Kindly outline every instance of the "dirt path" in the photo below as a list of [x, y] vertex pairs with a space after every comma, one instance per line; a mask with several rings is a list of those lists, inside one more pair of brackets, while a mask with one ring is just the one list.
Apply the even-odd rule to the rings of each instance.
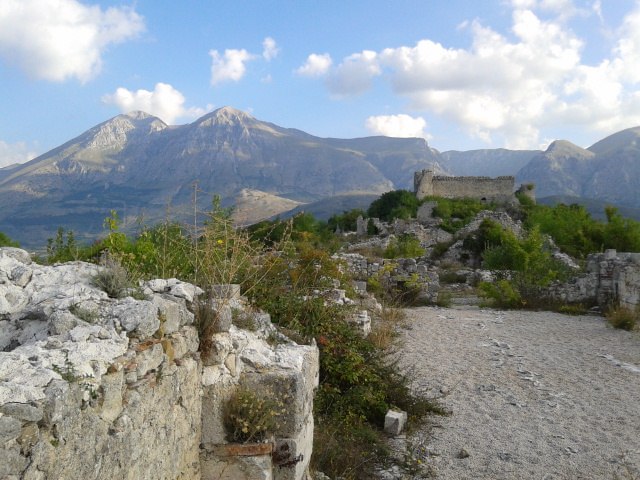
[[[426, 307], [407, 310], [408, 328], [402, 331], [404, 345], [402, 357], [403, 366], [413, 370], [417, 388], [438, 397], [453, 414], [449, 417], [436, 418], [426, 445], [426, 461], [436, 469], [439, 479], [640, 479], [640, 334], [611, 329], [602, 318], [590, 316], [568, 316], [546, 312], [509, 312], [473, 309], [443, 309]], [[425, 431], [408, 440], [418, 445], [428, 435]]]

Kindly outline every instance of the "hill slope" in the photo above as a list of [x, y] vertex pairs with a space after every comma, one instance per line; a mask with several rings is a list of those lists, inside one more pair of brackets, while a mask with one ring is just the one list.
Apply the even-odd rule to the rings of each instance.
[[140, 112], [120, 115], [91, 129], [72, 140], [19, 167], [6, 171], [0, 177], [0, 229], [28, 246], [42, 245], [60, 224], [89, 236], [100, 231], [102, 220], [113, 209], [117, 209], [131, 226], [139, 215], [152, 222], [162, 218], [169, 206], [173, 216], [188, 211], [196, 186], [205, 208], [213, 194], [220, 195], [227, 205], [244, 189], [256, 190], [297, 202], [309, 202], [344, 194], [378, 194], [397, 188], [411, 188], [414, 170], [432, 167], [438, 157], [424, 139], [376, 137], [356, 139], [323, 139], [295, 129], [283, 128], [229, 107], [224, 107], [204, 116], [190, 124], [170, 127], [156, 117]]

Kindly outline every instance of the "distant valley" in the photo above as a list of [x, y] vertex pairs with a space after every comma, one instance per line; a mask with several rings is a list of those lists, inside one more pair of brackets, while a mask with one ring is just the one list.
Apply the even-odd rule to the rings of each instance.
[[142, 112], [120, 115], [90, 129], [81, 135], [27, 163], [0, 168], [0, 230], [29, 247], [43, 246], [59, 226], [74, 230], [81, 239], [89, 240], [102, 231], [102, 221], [112, 208], [117, 210], [130, 230], [140, 223], [151, 224], [168, 216], [180, 219], [192, 218], [195, 198], [199, 209], [207, 210], [214, 194], [220, 195], [224, 205], [236, 205], [237, 223], [247, 224], [291, 211], [312, 211], [324, 219], [333, 213], [367, 205], [376, 196], [393, 189], [411, 189], [414, 171], [430, 168], [441, 174], [498, 176], [515, 175], [518, 182], [534, 182], [539, 196], [563, 195], [640, 208], [640, 199], [636, 187], [640, 180], [640, 126], [609, 136], [585, 150], [564, 140], [552, 143], [546, 151], [515, 151], [503, 149], [439, 152], [420, 138], [371, 137], [351, 139], [319, 138], [299, 130], [279, 127], [232, 108], [225, 106], [187, 125], [169, 126], [157, 118]]

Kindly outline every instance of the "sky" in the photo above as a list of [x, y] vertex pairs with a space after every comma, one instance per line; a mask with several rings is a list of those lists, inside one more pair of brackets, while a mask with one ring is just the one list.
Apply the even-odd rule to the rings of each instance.
[[231, 106], [278, 125], [302, 130], [320, 137], [352, 138], [375, 135], [424, 138], [438, 151], [489, 148], [544, 148], [554, 139], [567, 139], [584, 148], [619, 130], [640, 125], [640, 0], [306, 0], [0, 0], [0, 167], [34, 158], [120, 113], [143, 109], [172, 125], [186, 124], [219, 107]]

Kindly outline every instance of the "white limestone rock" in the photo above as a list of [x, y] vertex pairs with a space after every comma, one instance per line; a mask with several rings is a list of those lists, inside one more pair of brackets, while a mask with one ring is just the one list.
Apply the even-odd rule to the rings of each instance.
[[157, 331], [160, 326], [160, 321], [158, 313], [158, 308], [153, 302], [144, 300], [136, 300], [130, 297], [128, 297], [118, 301], [117, 303], [111, 306], [110, 316], [114, 319], [118, 319], [122, 327], [127, 331], [141, 338], [151, 337]]
[[389, 410], [385, 416], [384, 429], [385, 432], [391, 435], [399, 435], [403, 430], [406, 424], [407, 420], [407, 413], [403, 411], [399, 411]]

